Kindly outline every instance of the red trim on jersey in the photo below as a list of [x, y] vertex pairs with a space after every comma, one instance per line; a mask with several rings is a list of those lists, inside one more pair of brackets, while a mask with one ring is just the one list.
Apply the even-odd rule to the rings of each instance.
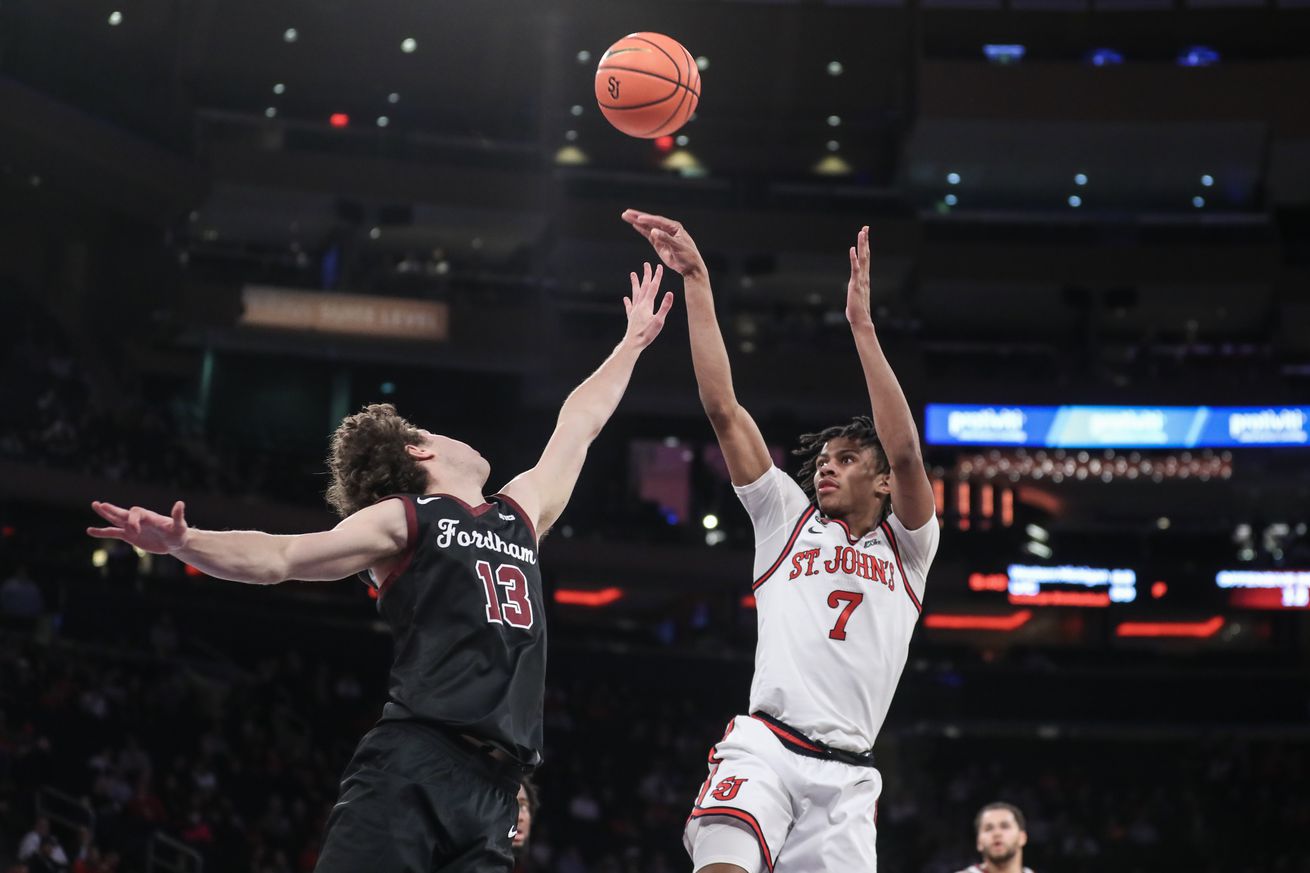
[[761, 586], [783, 563], [790, 553], [803, 527], [817, 510], [817, 506], [811, 505], [798, 521], [781, 553], [773, 565], [752, 584], [752, 592]]
[[849, 526], [843, 520], [836, 518], [821, 517], [820, 520], [823, 524], [835, 523], [841, 526], [850, 545], [857, 545], [863, 537], [852, 537]]
[[786, 730], [768, 721], [754, 715], [750, 716], [758, 721], [779, 737], [816, 753], [825, 753], [824, 749], [816, 745], [801, 734]]
[[411, 497], [403, 496], [383, 498], [385, 499], [398, 499], [402, 501], [406, 516], [407, 536], [406, 547], [398, 562], [387, 576], [378, 586], [379, 601], [389, 588], [408, 568], [412, 561], [418, 545], [418, 525], [415, 505]]
[[880, 526], [886, 535], [900, 573], [903, 585], [917, 611], [922, 614], [922, 606], [912, 587], [903, 567], [897, 542], [894, 534], [888, 521], [884, 520]]
[[421, 495], [424, 497], [439, 497], [451, 500], [459, 505], [472, 515], [476, 517], [481, 515], [493, 508], [495, 504], [487, 502], [475, 507], [455, 496], [444, 492], [436, 492], [436, 493]]
[[754, 831], [760, 846], [764, 860], [769, 871], [773, 871], [774, 865], [773, 858], [769, 850], [760, 826], [755, 817], [746, 811], [731, 807], [716, 806], [714, 807], [693, 809], [689, 818], [698, 818], [712, 816], [723, 816], [737, 819], [749, 825]]
[[513, 498], [506, 494], [502, 493], [496, 493], [493, 498], [498, 497], [506, 502], [523, 520], [528, 526], [535, 544], [538, 540], [534, 522], [531, 518]]

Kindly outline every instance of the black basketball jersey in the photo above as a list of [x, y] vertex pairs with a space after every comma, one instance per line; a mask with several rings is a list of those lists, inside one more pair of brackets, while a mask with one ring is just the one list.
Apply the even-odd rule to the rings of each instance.
[[546, 647], [544, 601], [534, 525], [511, 499], [499, 494], [475, 508], [450, 495], [397, 496], [404, 503], [409, 530], [408, 547], [396, 568], [380, 585], [378, 609], [394, 633], [394, 659], [383, 720], [415, 720], [438, 724], [494, 742], [529, 766], [540, 762]]

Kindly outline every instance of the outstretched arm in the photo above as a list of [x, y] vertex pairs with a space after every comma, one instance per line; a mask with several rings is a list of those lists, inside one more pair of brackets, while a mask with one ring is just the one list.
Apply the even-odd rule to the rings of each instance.
[[917, 529], [934, 517], [935, 506], [932, 488], [923, 463], [918, 432], [910, 409], [897, 379], [880, 346], [871, 315], [870, 294], [868, 226], [859, 231], [856, 245], [849, 249], [851, 273], [848, 285], [846, 316], [851, 326], [869, 394], [877, 433], [891, 467], [892, 504], [898, 517], [908, 529]]
[[638, 357], [660, 332], [673, 302], [673, 293], [666, 293], [657, 310], [654, 306], [663, 273], [662, 267], [652, 268], [647, 262], [641, 281], [635, 273], [630, 274], [632, 296], [623, 298], [629, 325], [623, 339], [601, 366], [569, 395], [561, 408], [555, 429], [536, 465], [513, 479], [502, 492], [514, 499], [534, 522], [539, 533], [549, 529], [561, 515], [574, 489], [589, 447], [614, 412], [626, 389]]
[[660, 216], [627, 209], [621, 216], [650, 242], [664, 263], [683, 276], [693, 365], [702, 404], [714, 429], [734, 485], [742, 486], [757, 481], [773, 465], [767, 446], [754, 420], [738, 402], [734, 390], [728, 354], [716, 316], [712, 291], [705, 263], [691, 237], [680, 223]]
[[92, 537], [118, 539], [154, 554], [170, 554], [216, 578], [253, 584], [275, 584], [286, 580], [325, 581], [341, 579], [372, 567], [407, 548], [408, 530], [404, 508], [400, 500], [387, 500], [354, 513], [329, 531], [297, 535], [274, 535], [256, 531], [212, 531], [190, 528], [185, 521], [183, 501], [176, 501], [169, 517], [137, 506], [127, 509], [103, 502], [92, 502], [92, 508], [112, 526], [86, 530]]

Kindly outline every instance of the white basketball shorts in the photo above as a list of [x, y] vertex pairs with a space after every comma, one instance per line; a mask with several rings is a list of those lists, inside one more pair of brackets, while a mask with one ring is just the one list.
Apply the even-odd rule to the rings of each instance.
[[[876, 869], [876, 815], [883, 777], [874, 767], [809, 756], [792, 750], [808, 744], [804, 737], [784, 732], [754, 716], [739, 715], [730, 722], [723, 738], [710, 752], [708, 774], [684, 829], [684, 842], [697, 870], [710, 863], [732, 863], [752, 873], [874, 873]], [[753, 832], [759, 851], [742, 851], [743, 840], [714, 840], [715, 828], [724, 826]], [[724, 856], [735, 851], [739, 859]]]

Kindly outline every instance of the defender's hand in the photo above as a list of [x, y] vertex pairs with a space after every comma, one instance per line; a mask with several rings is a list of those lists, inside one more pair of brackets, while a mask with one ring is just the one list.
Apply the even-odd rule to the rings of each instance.
[[628, 320], [628, 327], [624, 339], [641, 350], [651, 343], [662, 329], [673, 302], [673, 292], [666, 292], [658, 308], [653, 309], [663, 275], [663, 266], [657, 266], [653, 271], [648, 261], [644, 266], [643, 278], [639, 281], [636, 272], [630, 274], [632, 296], [623, 298]]
[[184, 517], [184, 502], [176, 501], [170, 517], [136, 506], [126, 509], [105, 502], [93, 501], [91, 505], [94, 511], [111, 524], [111, 527], [88, 528], [87, 532], [91, 537], [117, 539], [153, 554], [170, 554], [186, 546], [188, 527]]
[[864, 226], [859, 232], [856, 246], [849, 248], [850, 270], [846, 308], [846, 316], [851, 326], [871, 325], [870, 291], [868, 226]]
[[691, 274], [703, 274], [707, 269], [694, 241], [680, 223], [665, 217], [628, 209], [623, 212], [621, 217], [651, 243], [663, 263], [676, 272], [685, 277]]

